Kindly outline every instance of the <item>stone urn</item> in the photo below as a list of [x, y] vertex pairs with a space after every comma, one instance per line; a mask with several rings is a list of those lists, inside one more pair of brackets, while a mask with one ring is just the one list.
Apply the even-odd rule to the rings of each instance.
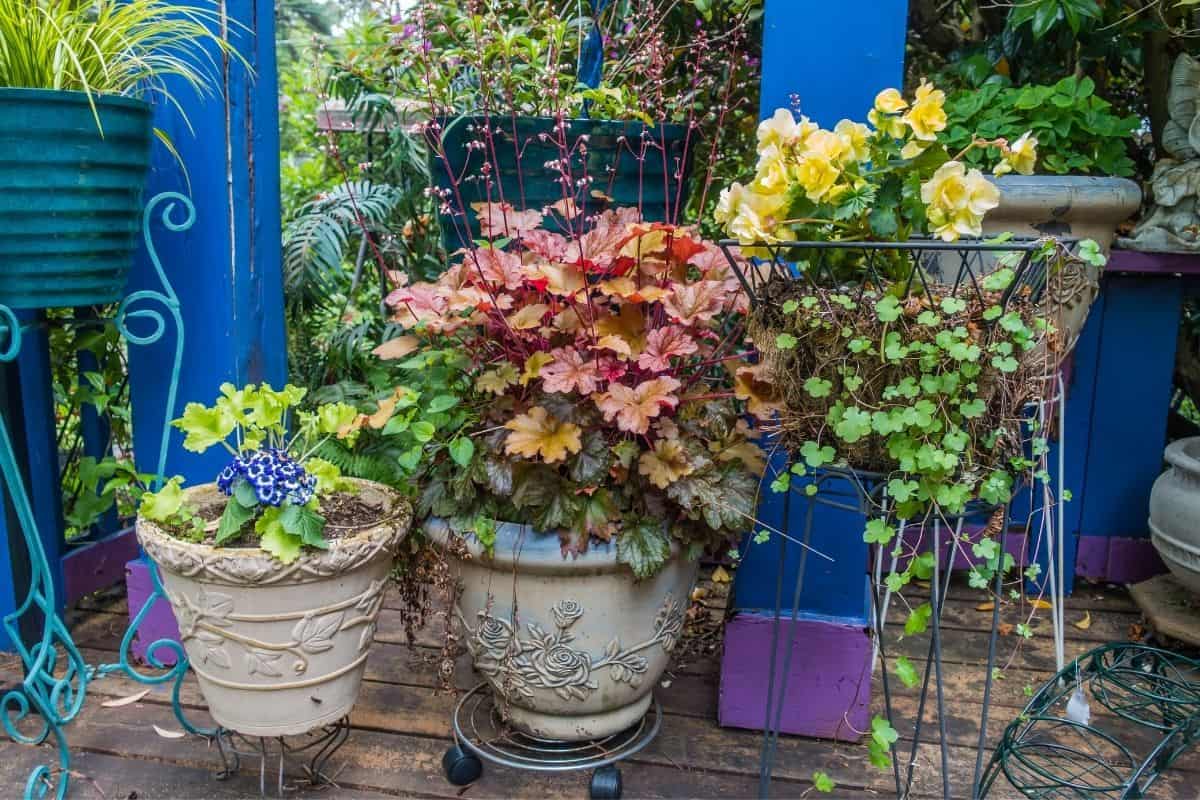
[[[409, 530], [411, 508], [397, 493], [379, 484], [356, 480], [359, 500], [378, 511], [377, 520], [331, 538], [328, 551], [305, 549], [297, 560], [286, 565], [258, 548], [217, 547], [181, 541], [140, 516], [135, 527], [141, 545], [160, 570], [163, 586], [177, 621], [181, 639], [212, 717], [221, 726], [249, 736], [273, 737], [300, 734], [334, 722], [348, 714], [356, 701], [396, 548]], [[188, 501], [201, 508], [227, 500], [212, 483], [187, 489]]]
[[648, 710], [656, 686], [680, 637], [698, 567], [675, 546], [662, 571], [640, 582], [626, 565], [618, 562], [613, 543], [593, 543], [582, 556], [564, 556], [558, 535], [540, 533], [525, 525], [500, 523], [491, 555], [470, 535], [457, 547], [447, 547], [454, 534], [443, 520], [432, 519], [424, 527], [428, 537], [447, 552], [461, 589], [456, 611], [476, 669], [485, 677], [512, 727], [534, 736], [563, 741], [600, 739], [632, 727]]
[[1153, 484], [1150, 500], [1149, 526], [1153, 543], [1160, 556], [1178, 581], [1193, 592], [1200, 593], [1200, 436], [1173, 441], [1165, 450], [1164, 457], [1169, 467]]
[[[982, 232], [988, 237], [1010, 232], [1019, 237], [1053, 236], [1095, 240], [1106, 254], [1112, 244], [1118, 225], [1137, 212], [1141, 201], [1141, 191], [1137, 183], [1125, 178], [1046, 175], [1008, 175], [994, 179], [1000, 190], [1000, 205], [985, 215]], [[1060, 281], [1051, 281], [1044, 302], [1048, 307], [1059, 309], [1061, 325], [1068, 333], [1067, 342], [1072, 346], [1086, 322], [1089, 309], [1099, 291], [1100, 269], [1084, 265], [1072, 265], [1073, 272]]]

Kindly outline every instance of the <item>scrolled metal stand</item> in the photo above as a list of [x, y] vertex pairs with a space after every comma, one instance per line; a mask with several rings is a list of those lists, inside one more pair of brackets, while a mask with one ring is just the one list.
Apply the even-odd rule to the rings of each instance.
[[602, 739], [579, 742], [570, 742], [541, 738], [514, 730], [505, 721], [488, 685], [483, 683], [468, 691], [457, 704], [453, 718], [455, 743], [444, 754], [442, 764], [447, 780], [456, 786], [466, 786], [481, 778], [484, 761], [510, 768], [547, 773], [593, 770], [588, 793], [592, 800], [618, 800], [624, 789], [618, 763], [643, 750], [658, 735], [662, 720], [661, 704], [655, 699], [646, 715], [629, 729]]
[[[182, 647], [172, 640], [158, 640], [148, 647], [147, 660], [152, 668], [166, 671], [155, 675], [137, 670], [129, 657], [129, 646], [153, 604], [164, 597], [156, 570], [151, 569], [155, 590], [134, 619], [122, 641], [117, 664], [87, 665], [56, 609], [56, 598], [51, 573], [5, 421], [0, 417], [0, 474], [12, 500], [31, 562], [30, 589], [20, 606], [1, 620], [5, 630], [14, 643], [26, 672], [21, 686], [7, 692], [0, 701], [4, 729], [14, 741], [38, 746], [53, 737], [58, 751], [58, 770], [43, 764], [34, 768], [25, 785], [24, 798], [45, 798], [53, 789], [56, 799], [65, 797], [69, 784], [71, 753], [63, 727], [76, 717], [85, 702], [88, 683], [105, 675], [121, 672], [142, 683], [154, 685], [174, 681], [173, 708], [182, 725], [190, 732], [213, 737], [217, 731], [195, 726], [188, 721], [179, 701], [180, 687], [189, 665]], [[151, 229], [156, 211], [162, 206], [161, 223], [169, 232], [188, 231], [195, 219], [195, 207], [186, 196], [171, 191], [153, 197], [144, 209], [142, 231], [147, 251], [163, 288], [132, 293], [120, 304], [115, 319], [116, 326], [129, 345], [146, 346], [159, 341], [168, 330], [168, 316], [177, 334], [157, 465], [157, 482], [161, 482], [165, 466], [170, 421], [174, 414], [183, 355], [184, 331], [179, 300], [167, 278], [154, 245]], [[23, 328], [12, 310], [0, 304], [0, 361], [11, 362], [20, 354]], [[20, 620], [31, 614], [40, 614], [42, 633], [36, 642], [26, 643], [19, 632]], [[129, 325], [147, 320], [153, 324], [149, 332], [137, 333]], [[168, 651], [176, 657], [174, 667], [164, 663], [159, 654]], [[30, 731], [27, 720], [34, 712], [41, 718]], [[183, 219], [176, 219], [172, 213], [182, 207]]]

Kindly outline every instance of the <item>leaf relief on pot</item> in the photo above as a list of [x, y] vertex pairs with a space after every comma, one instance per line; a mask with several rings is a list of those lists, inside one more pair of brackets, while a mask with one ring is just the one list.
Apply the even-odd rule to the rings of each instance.
[[[234, 596], [201, 588], [193, 597], [184, 592], [167, 592], [178, 623], [181, 641], [196, 640], [201, 646], [192, 648], [192, 660], [199, 664], [232, 671], [235, 657], [239, 651], [245, 674], [271, 678], [283, 678], [285, 667], [295, 674], [306, 673], [310, 656], [334, 649], [338, 635], [347, 632], [358, 637], [353, 651], [363, 656], [372, 643], [386, 583], [376, 579], [361, 593], [338, 603], [304, 612], [269, 614], [237, 613]], [[254, 625], [289, 621], [296, 619], [286, 642], [266, 641], [251, 635]]]
[[674, 649], [682, 630], [685, 611], [680, 602], [668, 593], [656, 615], [652, 634], [648, 639], [625, 648], [615, 636], [598, 656], [574, 647], [575, 635], [572, 629], [585, 613], [581, 605], [574, 600], [561, 600], [550, 609], [554, 630], [548, 630], [534, 621], [525, 624], [526, 635], [521, 636], [511, 620], [494, 616], [486, 609], [477, 613], [478, 625], [473, 629], [459, 610], [459, 618], [468, 633], [467, 641], [476, 669], [488, 677], [498, 692], [507, 699], [533, 696], [535, 690], [550, 690], [564, 700], [583, 700], [599, 688], [597, 678], [606, 672], [611, 680], [636, 688], [642, 685], [648, 666], [647, 659], [638, 654], [657, 645], [668, 654]]

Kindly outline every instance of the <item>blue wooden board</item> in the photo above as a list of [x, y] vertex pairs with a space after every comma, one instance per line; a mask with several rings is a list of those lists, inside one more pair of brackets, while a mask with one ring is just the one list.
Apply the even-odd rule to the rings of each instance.
[[[792, 106], [792, 94], [799, 95], [801, 112], [828, 128], [844, 117], [863, 122], [879, 90], [902, 84], [907, 14], [907, 0], [875, 0], [869, 13], [849, 14], [844, 5], [817, 0], [766, 0], [760, 109], [761, 116], [770, 117], [776, 108]], [[862, 516], [821, 508], [814, 513], [813, 545], [834, 559], [833, 563], [810, 555], [801, 602], [801, 616], [865, 622], [867, 618], [866, 544], [862, 542]], [[746, 555], [737, 573], [734, 604], [738, 610], [774, 610], [780, 547], [778, 536], [766, 545], [745, 544]], [[801, 548], [790, 544], [784, 556], [784, 608], [790, 610]], [[763, 520], [779, 527], [783, 514], [782, 499], [765, 488], [759, 513]], [[803, 530], [806, 499], [793, 496], [790, 528], [798, 537]]]
[[1148, 537], [1147, 519], [1150, 488], [1161, 471], [1182, 296], [1182, 282], [1176, 277], [1115, 276], [1105, 278], [1104, 318], [1095, 378], [1095, 399], [1087, 439], [1089, 443], [1079, 531], [1081, 536]]
[[[166, 148], [156, 142], [147, 198], [167, 189], [191, 195], [196, 207], [198, 220], [186, 234], [159, 231], [155, 241], [170, 279], [181, 300], [186, 331], [184, 365], [176, 417], [188, 401], [211, 403], [225, 380], [237, 384], [266, 380], [277, 386], [287, 380], [281, 268], [277, 82], [274, 46], [274, 5], [266, 0], [228, 5], [230, 36], [255, 72], [255, 79], [235, 60], [228, 65], [228, 112], [222, 95], [200, 99], [184, 87], [172, 86], [196, 133], [192, 133], [172, 107], [160, 104], [155, 110], [155, 123], [169, 134], [187, 169], [187, 175]], [[154, 470], [175, 343], [173, 331], [151, 347], [130, 347], [135, 446], [141, 470]], [[181, 450], [182, 435], [175, 432], [168, 457], [167, 474], [182, 474], [190, 482], [211, 481], [229, 456], [219, 447], [200, 457]], [[136, 268], [130, 289], [158, 289], [158, 281], [144, 256]], [[186, 0], [192, 5], [208, 7], [203, 0]]]

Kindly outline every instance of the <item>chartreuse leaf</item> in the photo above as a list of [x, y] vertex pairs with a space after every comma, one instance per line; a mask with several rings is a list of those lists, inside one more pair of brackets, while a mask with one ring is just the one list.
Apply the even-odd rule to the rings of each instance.
[[303, 465], [306, 471], [316, 479], [316, 494], [323, 495], [334, 492], [349, 492], [354, 490], [353, 482], [343, 477], [340, 468], [334, 464], [324, 459], [313, 457], [306, 460]]
[[830, 793], [835, 789], [837, 784], [833, 781], [827, 773], [822, 771], [815, 771], [812, 775], [812, 779], [813, 787], [818, 791], [822, 793]]
[[876, 543], [882, 545], [888, 544], [892, 539], [894, 535], [894, 530], [887, 520], [876, 518], [868, 521], [863, 536], [864, 542], [871, 544]]
[[885, 769], [891, 766], [890, 749], [899, 738], [899, 734], [886, 719], [877, 715], [871, 721], [871, 737], [868, 743], [868, 755], [870, 763], [880, 769]]
[[143, 494], [139, 512], [144, 518], [157, 522], [164, 523], [170, 522], [182, 509], [184, 501], [184, 495], [182, 487], [183, 477], [175, 476], [170, 479], [156, 492], [148, 492]]
[[906, 656], [900, 656], [896, 659], [895, 668], [897, 676], [906, 687], [911, 688], [915, 686], [919, 681], [919, 676], [912, 662]]
[[932, 615], [932, 606], [928, 603], [923, 603], [912, 610], [905, 624], [904, 630], [907, 635], [913, 635], [924, 632], [927, 628]]
[[300, 555], [302, 544], [301, 536], [287, 531], [280, 520], [283, 512], [280, 507], [266, 507], [255, 523], [255, 531], [260, 536], [260, 548], [269, 553], [286, 565], [295, 561]]
[[188, 403], [181, 418], [174, 420], [171, 424], [185, 433], [184, 448], [190, 451], [200, 453], [225, 440], [234, 430], [237, 424], [235, 417], [228, 408], [210, 407], [195, 402]]
[[626, 520], [617, 539], [617, 558], [619, 562], [627, 564], [639, 580], [650, 577], [659, 571], [670, 554], [670, 544], [661, 521], [643, 518], [632, 521]]

